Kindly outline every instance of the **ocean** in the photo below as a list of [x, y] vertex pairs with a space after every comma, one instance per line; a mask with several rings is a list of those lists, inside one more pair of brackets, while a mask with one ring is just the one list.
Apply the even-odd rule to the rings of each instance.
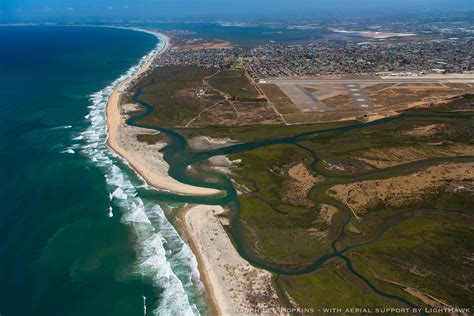
[[105, 145], [106, 137], [104, 110], [108, 95], [119, 82], [137, 70], [144, 57], [161, 45], [159, 39], [149, 33], [112, 28], [41, 26], [1, 26], [0, 31], [0, 145], [0, 196], [2, 203], [0, 210], [0, 315], [198, 315], [206, 312], [196, 259], [165, 216], [174, 208], [141, 195], [148, 190], [144, 181]]

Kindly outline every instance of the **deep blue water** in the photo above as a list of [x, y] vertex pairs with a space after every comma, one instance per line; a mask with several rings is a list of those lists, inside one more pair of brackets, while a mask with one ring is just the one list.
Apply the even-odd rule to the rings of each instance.
[[[184, 313], [196, 313], [203, 309], [193, 270], [193, 259], [174, 230], [163, 217], [163, 210], [153, 201], [141, 200], [133, 187], [144, 184], [104, 147], [103, 104], [109, 90], [98, 93], [92, 101], [91, 95], [109, 85], [157, 45], [157, 39], [153, 35], [122, 29], [84, 27], [43, 27], [37, 26], [0, 28], [0, 198], [2, 202], [0, 210], [0, 315], [136, 315], [179, 312], [174, 304], [179, 304]], [[181, 257], [175, 255], [177, 248]]]

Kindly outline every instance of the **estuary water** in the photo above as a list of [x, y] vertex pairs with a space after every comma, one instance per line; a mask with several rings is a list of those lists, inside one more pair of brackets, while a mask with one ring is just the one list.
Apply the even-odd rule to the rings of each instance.
[[206, 311], [194, 256], [165, 216], [172, 208], [143, 194], [148, 191], [145, 183], [105, 145], [106, 135], [104, 112], [106, 99], [116, 85], [134, 72], [150, 52], [160, 48], [161, 43], [155, 36], [142, 32], [113, 28], [38, 26], [1, 26], [0, 31], [0, 180], [0, 196], [2, 203], [0, 210], [0, 315], [196, 315]]

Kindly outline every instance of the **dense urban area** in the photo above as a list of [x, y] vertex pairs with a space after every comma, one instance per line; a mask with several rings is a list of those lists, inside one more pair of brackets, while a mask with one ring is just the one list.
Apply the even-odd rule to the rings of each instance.
[[298, 76], [333, 75], [351, 74], [358, 75], [364, 75], [388, 72], [395, 72], [400, 75], [419, 75], [429, 73], [453, 73], [474, 70], [474, 62], [473, 37], [463, 39], [448, 39], [392, 44], [383, 44], [375, 42], [350, 43], [341, 45], [337, 44], [265, 45], [252, 48], [210, 49], [197, 50], [171, 51], [157, 61], [156, 66], [175, 65], [195, 65], [207, 67], [220, 67], [229, 66], [235, 63], [244, 65], [250, 75], [256, 78]]

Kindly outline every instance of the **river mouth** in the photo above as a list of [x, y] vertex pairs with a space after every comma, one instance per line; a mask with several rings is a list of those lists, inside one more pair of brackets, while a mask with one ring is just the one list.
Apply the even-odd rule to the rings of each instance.
[[[153, 105], [147, 103], [141, 97], [143, 87], [139, 87], [131, 99], [144, 108], [144, 112], [130, 118], [127, 123], [133, 126], [156, 130], [166, 135], [167, 145], [163, 149], [164, 159], [170, 165], [169, 175], [183, 183], [196, 186], [216, 189], [223, 193], [213, 196], [183, 196], [162, 192], [152, 193], [162, 200], [183, 203], [218, 205], [226, 206], [230, 211], [231, 228], [229, 232], [240, 256], [255, 266], [271, 272], [278, 276], [282, 275], [291, 276], [302, 275], [318, 271], [323, 265], [332, 260], [338, 260], [344, 262], [350, 272], [369, 287], [375, 294], [409, 307], [418, 307], [404, 298], [381, 291], [366, 278], [354, 269], [351, 259], [346, 253], [358, 247], [373, 243], [380, 239], [389, 228], [408, 214], [433, 211], [433, 209], [405, 209], [401, 212], [392, 216], [371, 236], [366, 240], [349, 244], [341, 242], [344, 231], [353, 219], [353, 213], [343, 204], [325, 193], [330, 186], [339, 181], [354, 182], [362, 179], [388, 176], [394, 172], [402, 172], [441, 162], [461, 162], [472, 161], [472, 157], [444, 158], [415, 162], [381, 170], [374, 170], [342, 177], [319, 167], [317, 163], [320, 159], [317, 152], [300, 144], [307, 140], [330, 139], [357, 130], [421, 116], [425, 119], [440, 117], [436, 114], [406, 113], [396, 117], [391, 117], [368, 123], [360, 123], [323, 130], [318, 130], [301, 133], [285, 137], [251, 141], [205, 151], [196, 152], [191, 149], [186, 138], [174, 129], [139, 123], [153, 111]], [[322, 174], [327, 180], [322, 185], [312, 189], [312, 195], [318, 202], [334, 206], [343, 213], [345, 219], [338, 228], [338, 232], [331, 243], [331, 249], [321, 256], [309, 262], [299, 265], [281, 265], [263, 259], [252, 250], [242, 231], [240, 216], [241, 211], [236, 190], [230, 178], [225, 175], [202, 167], [202, 163], [215, 156], [246, 152], [255, 149], [280, 144], [288, 144], [297, 146], [307, 151], [312, 158], [309, 169], [318, 174]]]

